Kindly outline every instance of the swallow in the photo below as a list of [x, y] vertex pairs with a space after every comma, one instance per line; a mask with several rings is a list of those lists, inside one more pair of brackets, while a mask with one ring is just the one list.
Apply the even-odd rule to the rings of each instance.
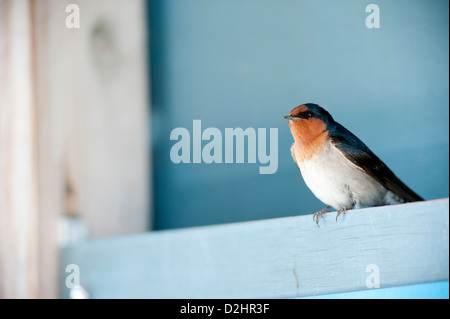
[[327, 206], [320, 211], [313, 214], [313, 218], [318, 226], [319, 217], [328, 212], [331, 206], [337, 210], [336, 220], [341, 213], [356, 208], [398, 204], [408, 202], [422, 201], [423, 199], [401, 181], [361, 140], [340, 124], [323, 108], [316, 104], [308, 103], [297, 106], [284, 118], [289, 120], [289, 125], [294, 141], [291, 147], [291, 154], [306, 184], [315, 196]]

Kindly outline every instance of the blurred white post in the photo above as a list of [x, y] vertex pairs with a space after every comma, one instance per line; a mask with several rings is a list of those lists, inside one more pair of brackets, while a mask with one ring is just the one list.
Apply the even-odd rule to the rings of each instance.
[[[59, 252], [58, 239], [65, 229], [81, 229], [82, 233], [70, 234], [63, 240], [109, 236], [142, 232], [150, 229], [150, 161], [148, 139], [148, 110], [145, 6], [144, 0], [47, 0], [43, 1], [23, 0], [0, 0], [0, 298], [31, 297], [55, 298], [59, 296]], [[69, 28], [65, 21], [70, 13], [65, 10], [69, 4], [75, 4], [80, 10], [80, 28]], [[71, 217], [78, 227], [58, 228], [61, 220], [70, 222]]]
[[[34, 26], [36, 69], [36, 93], [38, 110], [40, 207], [43, 220], [41, 240], [44, 244], [39, 254], [43, 257], [40, 277], [51, 284], [41, 291], [41, 295], [54, 297], [56, 285], [58, 237], [68, 242], [72, 238], [113, 236], [147, 231], [149, 227], [150, 192], [149, 187], [148, 115], [145, 7], [143, 0], [48, 0], [34, 2]], [[75, 6], [79, 9], [79, 29], [67, 25], [67, 17], [76, 12], [69, 9]], [[64, 229], [82, 229], [82, 234], [65, 234]], [[58, 224], [64, 226], [57, 235]], [[79, 271], [83, 277], [83, 269]]]
[[28, 0], [0, 0], [0, 298], [33, 298], [39, 296], [38, 277], [38, 252], [39, 238], [38, 231], [39, 227], [38, 212], [35, 128], [35, 108], [33, 90], [31, 16], [31, 7]]

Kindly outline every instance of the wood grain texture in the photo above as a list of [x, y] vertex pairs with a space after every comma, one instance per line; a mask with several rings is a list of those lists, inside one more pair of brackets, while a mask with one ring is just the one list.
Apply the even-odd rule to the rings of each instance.
[[[146, 34], [144, 0], [59, 1], [0, 0], [0, 298], [25, 298], [32, 297], [53, 298], [58, 296], [58, 221], [61, 216], [76, 217], [86, 225], [92, 238], [147, 231], [149, 227], [149, 173], [146, 60]], [[81, 24], [79, 29], [66, 28], [66, 5], [74, 3], [80, 6]]]
[[[93, 298], [268, 298], [309, 296], [366, 289], [367, 265], [374, 264], [380, 268], [380, 288], [410, 284], [448, 280], [449, 276], [449, 199], [430, 201], [365, 209], [348, 212], [336, 222], [334, 213], [327, 214], [320, 222], [320, 228], [316, 227], [310, 215], [188, 229], [156, 232], [140, 235], [89, 241], [66, 248], [62, 253], [61, 282], [65, 283], [65, 265], [73, 263], [79, 265], [82, 284]], [[68, 290], [64, 285], [61, 289], [64, 297], [68, 295]]]
[[[58, 241], [58, 221], [61, 216], [74, 217], [85, 224], [90, 238], [142, 232], [149, 229], [149, 172], [147, 92], [146, 39], [144, 1], [101, 0], [97, 1], [79, 0], [47, 0], [33, 2], [33, 31], [36, 66], [35, 75], [38, 129], [40, 217], [42, 221], [39, 254], [41, 258], [40, 276], [46, 284], [41, 287], [41, 297], [57, 297]], [[65, 26], [67, 4], [77, 4], [80, 10], [80, 29], [70, 29]]]
[[[119, 0], [87, 1], [69, 1], [49, 0], [35, 3], [35, 24], [39, 118], [40, 146], [44, 151], [41, 155], [43, 179], [47, 179], [51, 172], [55, 181], [48, 181], [51, 194], [58, 192], [63, 200], [68, 185], [76, 202], [70, 205], [70, 209], [61, 209], [66, 203], [58, 203], [60, 212], [83, 217], [87, 222], [91, 237], [108, 236], [148, 230], [148, 175], [149, 159], [147, 139], [148, 133], [148, 109], [145, 48], [146, 44], [144, 12], [144, 4], [142, 0], [124, 1]], [[65, 27], [66, 7], [71, 2], [80, 7], [80, 29], [69, 29]]]
[[38, 296], [38, 231], [39, 223], [38, 216], [37, 177], [35, 131], [35, 107], [33, 95], [32, 66], [32, 43], [31, 8], [28, 0], [0, 0], [0, 298], [32, 298]]

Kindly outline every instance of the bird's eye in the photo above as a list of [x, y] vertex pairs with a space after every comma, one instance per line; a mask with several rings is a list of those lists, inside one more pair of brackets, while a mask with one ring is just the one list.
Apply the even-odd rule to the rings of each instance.
[[311, 118], [313, 116], [313, 112], [309, 111], [306, 111], [305, 114], [307, 118]]

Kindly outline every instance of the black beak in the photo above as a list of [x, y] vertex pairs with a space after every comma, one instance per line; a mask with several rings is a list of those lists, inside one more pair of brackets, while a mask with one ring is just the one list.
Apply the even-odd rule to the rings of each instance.
[[296, 120], [300, 118], [296, 117], [288, 115], [289, 116], [284, 116], [284, 119], [291, 120]]

